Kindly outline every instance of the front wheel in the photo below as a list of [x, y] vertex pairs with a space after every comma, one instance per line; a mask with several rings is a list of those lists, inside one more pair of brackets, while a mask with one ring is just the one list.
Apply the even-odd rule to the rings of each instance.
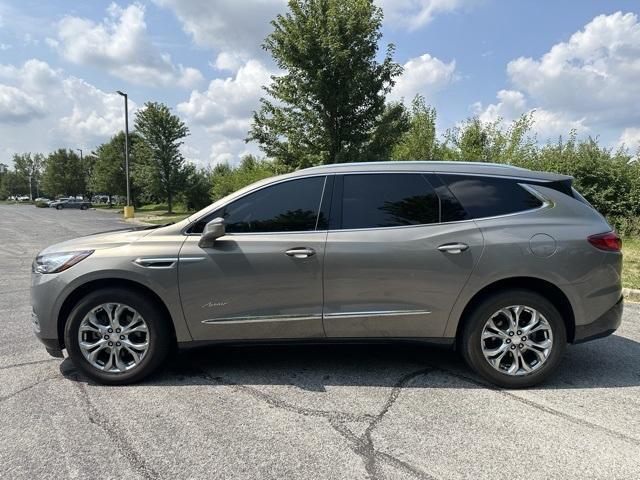
[[171, 334], [166, 316], [156, 303], [138, 293], [117, 288], [110, 288], [90, 293], [78, 303], [72, 311], [65, 327], [65, 344], [70, 357], [76, 366], [91, 378], [100, 383], [113, 385], [134, 383], [149, 375], [162, 363], [169, 351]]
[[57, 210], [61, 210], [63, 208], [62, 205], [57, 205], [56, 208]]
[[461, 347], [463, 355], [468, 364], [480, 375], [491, 382], [505, 388], [519, 388], [528, 387], [542, 382], [558, 368], [566, 347], [566, 329], [561, 315], [551, 302], [535, 292], [524, 290], [510, 290], [489, 296], [474, 308], [466, 320], [461, 341]]

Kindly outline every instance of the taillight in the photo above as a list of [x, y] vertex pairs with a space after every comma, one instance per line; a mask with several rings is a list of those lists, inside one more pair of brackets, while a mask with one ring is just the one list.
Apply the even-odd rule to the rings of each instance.
[[608, 251], [620, 251], [622, 247], [622, 239], [614, 232], [608, 232], [589, 236], [588, 239], [589, 243], [595, 247], [601, 250]]

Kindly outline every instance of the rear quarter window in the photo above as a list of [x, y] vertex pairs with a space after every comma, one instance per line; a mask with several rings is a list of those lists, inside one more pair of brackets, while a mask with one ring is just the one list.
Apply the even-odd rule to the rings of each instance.
[[516, 213], [542, 207], [542, 201], [519, 184], [518, 180], [505, 178], [464, 175], [455, 175], [441, 174], [440, 177], [445, 184], [472, 218], [483, 218]]

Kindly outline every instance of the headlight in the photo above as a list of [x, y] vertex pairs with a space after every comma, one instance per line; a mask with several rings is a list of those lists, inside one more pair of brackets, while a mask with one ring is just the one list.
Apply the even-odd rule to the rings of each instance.
[[32, 272], [37, 273], [42, 273], [46, 274], [53, 273], [59, 273], [71, 267], [86, 258], [94, 252], [94, 250], [88, 250], [84, 251], [66, 252], [57, 253], [53, 253], [42, 255], [38, 255], [34, 261], [32, 267]]

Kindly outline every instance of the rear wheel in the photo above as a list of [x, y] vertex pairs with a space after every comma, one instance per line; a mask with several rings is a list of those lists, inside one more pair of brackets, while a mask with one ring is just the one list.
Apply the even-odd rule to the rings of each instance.
[[116, 288], [111, 288], [91, 293], [81, 300], [72, 311], [65, 328], [65, 344], [68, 352], [75, 365], [88, 376], [100, 383], [109, 384], [125, 384], [137, 382], [150, 374], [162, 363], [170, 349], [170, 331], [166, 315], [155, 303], [134, 292]]
[[57, 210], [61, 210], [63, 208], [62, 205], [57, 205], [56, 208]]
[[486, 298], [470, 313], [464, 328], [461, 342], [463, 356], [469, 365], [479, 374], [493, 383], [506, 388], [521, 388], [534, 385], [543, 381], [556, 370], [560, 363], [566, 347], [566, 329], [561, 316], [552, 303], [537, 293], [525, 290], [508, 290]]
[[86, 205], [81, 205], [81, 210], [87, 210], [88, 208], [88, 206]]

